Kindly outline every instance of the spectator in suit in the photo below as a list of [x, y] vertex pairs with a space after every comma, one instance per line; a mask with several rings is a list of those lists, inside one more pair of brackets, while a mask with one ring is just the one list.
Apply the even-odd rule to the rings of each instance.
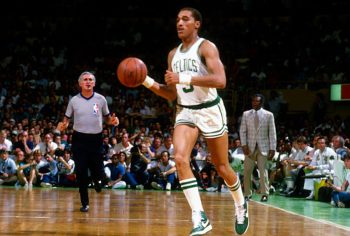
[[272, 159], [274, 156], [276, 148], [276, 131], [273, 113], [263, 109], [264, 101], [264, 96], [261, 94], [256, 94], [252, 96], [252, 109], [248, 110], [243, 113], [240, 129], [240, 135], [243, 151], [245, 156], [244, 167], [244, 195], [248, 200], [252, 194], [252, 183], [251, 178], [256, 163], [260, 174], [259, 187], [259, 193], [262, 194], [261, 201], [267, 201], [269, 192], [269, 183], [268, 176], [267, 161]]

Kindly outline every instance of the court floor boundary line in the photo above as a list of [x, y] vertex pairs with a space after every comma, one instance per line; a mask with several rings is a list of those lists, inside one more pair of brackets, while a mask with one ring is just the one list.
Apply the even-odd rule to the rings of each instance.
[[304, 215], [288, 210], [285, 209], [277, 206], [268, 204], [253, 200], [249, 200], [258, 204], [266, 206], [277, 209], [282, 211], [296, 216], [300, 216], [308, 219], [311, 220], [321, 223], [325, 224], [341, 229], [345, 230], [350, 232], [350, 227], [347, 227], [333, 222], [321, 219], [318, 219], [314, 218]]

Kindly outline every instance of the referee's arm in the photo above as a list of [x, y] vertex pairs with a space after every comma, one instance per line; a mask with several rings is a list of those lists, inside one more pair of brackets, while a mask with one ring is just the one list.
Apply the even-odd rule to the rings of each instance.
[[68, 127], [70, 120], [69, 118], [65, 116], [63, 119], [63, 121], [58, 123], [57, 128], [57, 130], [61, 131], [60, 132], [64, 131]]
[[[110, 125], [115, 126], [119, 125], [119, 121], [118, 117], [116, 117], [115, 113], [112, 113], [112, 115], [109, 115], [105, 117], [105, 120], [106, 124]], [[69, 119], [67, 118], [65, 117], [65, 119]], [[68, 121], [69, 123], [69, 120]]]

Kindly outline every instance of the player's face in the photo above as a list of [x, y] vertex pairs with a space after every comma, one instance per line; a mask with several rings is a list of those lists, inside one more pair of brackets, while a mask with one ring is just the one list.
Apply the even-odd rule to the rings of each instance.
[[192, 35], [193, 31], [198, 29], [200, 25], [200, 22], [195, 20], [193, 16], [192, 17], [192, 12], [187, 10], [183, 10], [185, 11], [180, 11], [177, 17], [176, 23], [178, 36], [181, 39], [187, 38], [188, 36]]
[[85, 90], [88, 91], [93, 89], [95, 85], [95, 82], [91, 75], [87, 75], [89, 74], [83, 76], [83, 77], [79, 82], [79, 86], [83, 89], [81, 90]]

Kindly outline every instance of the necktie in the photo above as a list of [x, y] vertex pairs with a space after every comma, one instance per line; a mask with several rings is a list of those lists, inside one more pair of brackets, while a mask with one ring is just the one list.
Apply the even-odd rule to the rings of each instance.
[[257, 111], [255, 111], [255, 118], [254, 116], [255, 128], [257, 129], [259, 125], [259, 119]]

